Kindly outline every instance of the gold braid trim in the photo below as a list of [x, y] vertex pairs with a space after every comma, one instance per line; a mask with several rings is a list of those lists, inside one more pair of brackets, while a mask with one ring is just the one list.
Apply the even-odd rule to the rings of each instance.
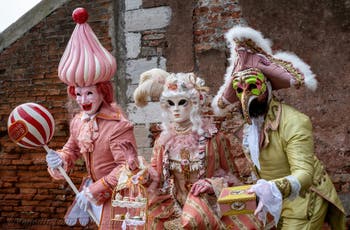
[[273, 181], [276, 185], [277, 187], [280, 191], [282, 195], [283, 199], [289, 197], [289, 196], [291, 193], [291, 185], [288, 179], [284, 178], [280, 178], [282, 179], [273, 180]]
[[217, 104], [220, 109], [225, 109], [227, 106], [227, 104], [225, 104], [221, 96], [218, 100]]
[[181, 226], [181, 222], [180, 218], [177, 218], [172, 220], [166, 221], [164, 223], [164, 229], [169, 230], [177, 230], [184, 229]]
[[299, 70], [295, 68], [291, 62], [286, 61], [274, 58], [272, 58], [271, 61], [276, 63], [281, 66], [282, 66], [293, 76], [295, 81], [297, 81], [294, 83], [294, 87], [298, 88], [304, 84], [304, 79], [303, 75]]

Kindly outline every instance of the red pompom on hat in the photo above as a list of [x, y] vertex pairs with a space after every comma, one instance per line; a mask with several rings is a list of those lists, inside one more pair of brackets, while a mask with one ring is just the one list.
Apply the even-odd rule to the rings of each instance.
[[73, 32], [58, 66], [58, 76], [64, 83], [70, 86], [77, 86], [82, 87], [95, 85], [97, 83], [110, 81], [116, 70], [116, 61], [113, 55], [103, 47], [87, 22], [88, 16], [86, 9], [82, 8], [78, 8], [73, 11], [72, 16], [73, 19], [77, 24]]
[[77, 8], [73, 11], [72, 16], [73, 19], [76, 23], [81, 24], [85, 23], [87, 20], [89, 15], [88, 14], [85, 8], [80, 7], [78, 8]]

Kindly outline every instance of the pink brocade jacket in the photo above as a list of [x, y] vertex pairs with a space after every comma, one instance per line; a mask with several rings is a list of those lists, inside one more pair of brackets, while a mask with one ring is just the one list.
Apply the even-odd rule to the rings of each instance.
[[[241, 185], [236, 176], [237, 170], [234, 161], [233, 151], [231, 147], [229, 139], [222, 132], [212, 132], [204, 138], [199, 136], [193, 136], [197, 143], [190, 144], [185, 140], [191, 137], [183, 135], [177, 136], [180, 143], [171, 138], [162, 143], [162, 134], [156, 141], [153, 150], [151, 165], [159, 175], [159, 183], [156, 191], [150, 194], [150, 199], [148, 207], [148, 218], [147, 229], [151, 230], [174, 229], [230, 229], [234, 230], [243, 229], [261, 229], [261, 223], [252, 215], [222, 216], [217, 205], [217, 198], [220, 194], [221, 189], [228, 186]], [[214, 189], [214, 195], [203, 194], [199, 196], [195, 196], [190, 193], [190, 188], [186, 188], [184, 180], [185, 176], [181, 176], [184, 172], [177, 172], [176, 165], [172, 159], [174, 147], [179, 149], [183, 148], [188, 151], [194, 147], [199, 147], [199, 159], [204, 163], [194, 167], [195, 158], [188, 160], [190, 167], [195, 169], [190, 172], [189, 180], [191, 184], [195, 183], [198, 179], [207, 179], [212, 185]], [[172, 183], [167, 181], [172, 178]]]
[[[58, 151], [64, 162], [64, 167], [66, 171], [72, 169], [76, 160], [82, 156], [86, 164], [88, 175], [93, 181], [89, 188], [94, 200], [97, 205], [103, 205], [102, 214], [99, 229], [111, 229], [111, 218], [110, 214], [111, 208], [111, 196], [114, 188], [117, 184], [117, 182], [121, 168], [126, 164], [126, 160], [132, 158], [137, 158], [136, 143], [133, 132], [133, 126], [123, 115], [118, 107], [114, 106], [113, 107], [103, 104], [97, 115], [89, 121], [82, 120], [82, 113], [76, 115], [73, 119], [70, 126], [70, 135], [69, 139], [62, 149]], [[62, 176], [56, 172], [49, 169], [51, 176], [56, 179], [62, 179]]]

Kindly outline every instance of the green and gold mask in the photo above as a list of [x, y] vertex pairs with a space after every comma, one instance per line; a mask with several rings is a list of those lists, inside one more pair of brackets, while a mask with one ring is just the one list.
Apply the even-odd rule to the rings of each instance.
[[242, 98], [242, 94], [244, 93], [248, 93], [252, 95], [259, 96], [265, 93], [267, 87], [266, 86], [266, 81], [265, 77], [259, 70], [253, 69], [247, 69], [247, 70], [240, 72], [237, 73], [236, 76], [233, 81], [233, 88], [236, 92], [237, 97], [241, 100]]
[[232, 86], [235, 91], [237, 96], [241, 102], [242, 106], [243, 114], [248, 124], [251, 124], [251, 121], [249, 113], [249, 105], [252, 100], [264, 94], [267, 90], [266, 79], [262, 72], [258, 69], [254, 68], [250, 68], [239, 72], [234, 73], [233, 76]]

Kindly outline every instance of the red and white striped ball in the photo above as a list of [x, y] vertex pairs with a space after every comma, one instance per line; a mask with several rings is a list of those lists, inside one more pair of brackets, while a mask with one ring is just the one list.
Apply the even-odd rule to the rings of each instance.
[[50, 112], [47, 109], [40, 105], [35, 103], [25, 103], [18, 106], [13, 110], [9, 116], [8, 123], [8, 133], [10, 138], [17, 144], [22, 147], [29, 148], [34, 148], [46, 145], [51, 139], [54, 133], [55, 126], [54, 119]]

